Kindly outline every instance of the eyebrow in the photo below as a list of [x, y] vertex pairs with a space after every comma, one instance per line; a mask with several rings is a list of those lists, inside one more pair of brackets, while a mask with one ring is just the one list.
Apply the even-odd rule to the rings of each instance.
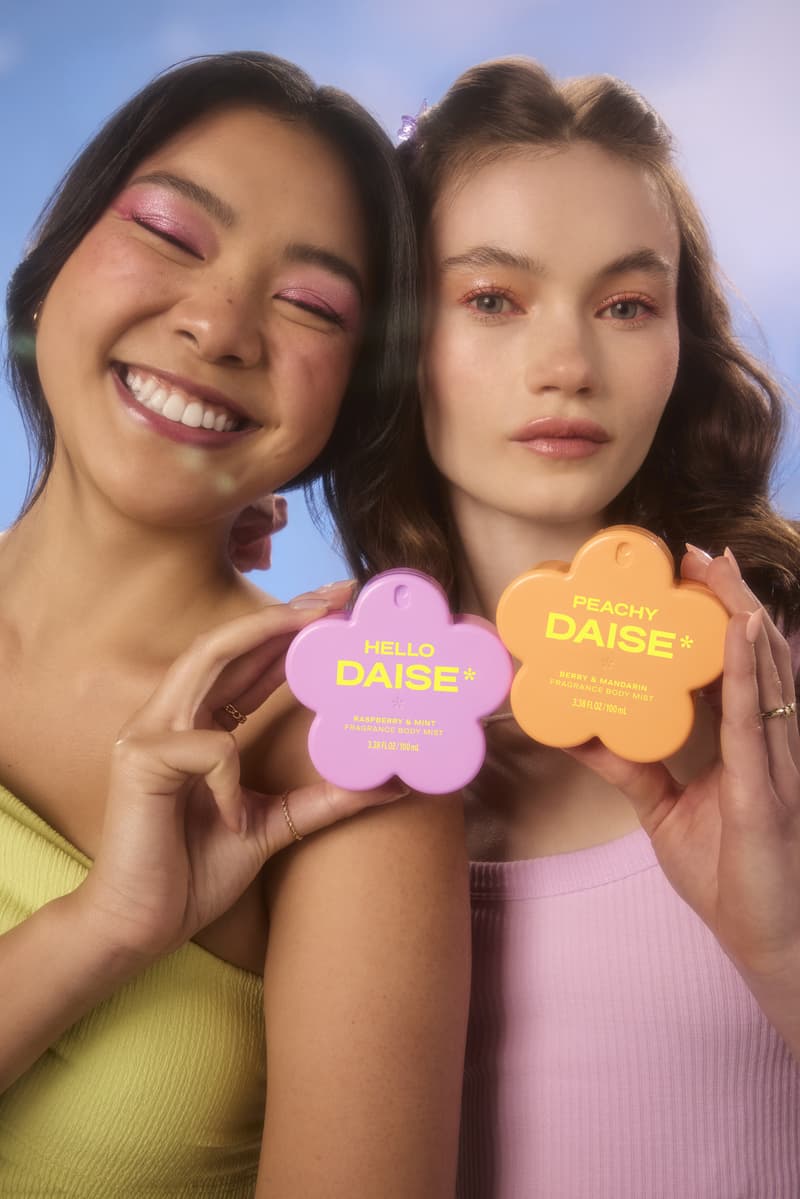
[[355, 288], [363, 303], [364, 297], [364, 285], [359, 272], [350, 262], [331, 251], [317, 245], [306, 243], [290, 243], [285, 249], [285, 257], [291, 262], [317, 265], [350, 282]]
[[201, 207], [224, 228], [232, 228], [236, 222], [236, 214], [233, 208], [214, 193], [194, 181], [166, 171], [158, 171], [136, 176], [131, 184], [152, 183], [168, 187]]
[[449, 257], [442, 261], [442, 269], [446, 271], [464, 268], [482, 268], [496, 266], [509, 267], [537, 275], [545, 274], [545, 267], [540, 261], [532, 259], [527, 255], [515, 253], [490, 244], [473, 247], [461, 254]]
[[[472, 247], [461, 254], [445, 258], [441, 265], [444, 272], [466, 268], [506, 267], [523, 271], [536, 276], [547, 274], [545, 265], [539, 260], [488, 244]], [[608, 263], [597, 272], [597, 277], [602, 278], [637, 270], [671, 279], [675, 277], [676, 269], [666, 258], [649, 248], [642, 247], [629, 252]]]
[[[157, 171], [134, 177], [131, 184], [152, 183], [169, 187], [198, 205], [227, 229], [233, 227], [237, 219], [234, 209], [209, 189], [189, 179], [164, 171]], [[285, 256], [290, 262], [307, 263], [318, 265], [347, 280], [355, 287], [362, 302], [364, 298], [364, 285], [357, 269], [344, 258], [322, 247], [307, 243], [291, 243], [286, 247]]]

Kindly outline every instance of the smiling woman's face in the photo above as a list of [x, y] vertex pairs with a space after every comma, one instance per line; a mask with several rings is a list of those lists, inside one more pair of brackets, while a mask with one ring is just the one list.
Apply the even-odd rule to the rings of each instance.
[[350, 175], [334, 148], [304, 125], [283, 121], [261, 110], [240, 107], [211, 113], [183, 130], [138, 166], [128, 184], [66, 262], [47, 295], [37, 328], [37, 368], [57, 431], [54, 481], [68, 462], [72, 479], [88, 481], [129, 514], [148, 521], [194, 523], [242, 506], [297, 474], [317, 456], [331, 433], [361, 339], [369, 272], [362, 206]]
[[559, 150], [520, 149], [456, 176], [445, 187], [433, 210], [427, 246], [425, 344], [421, 374], [424, 420], [430, 452], [446, 482], [456, 520], [491, 511], [546, 523], [602, 523], [604, 509], [635, 474], [647, 453], [676, 376], [679, 346], [676, 304], [679, 240], [674, 217], [656, 184], [643, 169], [584, 142]]

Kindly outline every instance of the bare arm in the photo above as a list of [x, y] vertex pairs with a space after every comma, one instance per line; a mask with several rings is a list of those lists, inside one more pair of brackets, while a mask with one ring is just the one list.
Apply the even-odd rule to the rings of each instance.
[[[383, 1199], [453, 1199], [469, 985], [469, 898], [462, 809], [458, 799], [413, 797], [373, 810], [309, 837], [269, 866], [270, 935], [265, 972], [265, 1013], [268, 1053], [268, 1093], [258, 1199], [352, 1199], [356, 1196], [379, 1196]], [[285, 735], [274, 743], [288, 749]]]
[[[230, 623], [199, 639], [170, 669], [147, 703], [127, 724], [113, 750], [103, 831], [96, 859], [84, 882], [70, 894], [48, 904], [0, 938], [0, 1091], [10, 1085], [74, 1022], [153, 961], [178, 947], [229, 909], [258, 874], [267, 858], [291, 842], [278, 797], [258, 795], [240, 786], [238, 749], [224, 723], [226, 703], [251, 713], [281, 680], [284, 651], [293, 632], [330, 606], [324, 601], [315, 609], [274, 605]], [[358, 809], [363, 798], [320, 783], [292, 794], [293, 809], [307, 828], [319, 828]], [[377, 797], [381, 803], [392, 797], [391, 788]]]

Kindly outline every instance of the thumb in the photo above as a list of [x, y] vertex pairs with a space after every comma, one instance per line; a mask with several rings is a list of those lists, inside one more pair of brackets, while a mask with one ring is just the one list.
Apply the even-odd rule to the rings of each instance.
[[679, 797], [681, 789], [663, 762], [649, 763], [634, 763], [615, 754], [596, 738], [591, 741], [564, 751], [581, 764], [591, 769], [606, 781], [620, 790], [631, 802], [643, 827], [652, 837], [665, 817], [670, 813]]

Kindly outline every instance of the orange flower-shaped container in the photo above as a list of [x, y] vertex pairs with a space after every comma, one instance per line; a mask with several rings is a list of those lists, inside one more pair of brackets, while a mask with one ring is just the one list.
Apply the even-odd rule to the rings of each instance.
[[601, 531], [582, 546], [571, 563], [547, 562], [515, 579], [503, 593], [497, 610], [497, 627], [503, 642], [521, 664], [511, 690], [511, 708], [519, 724], [534, 739], [549, 746], [572, 747], [596, 736], [619, 755], [636, 762], [657, 761], [677, 751], [689, 736], [694, 718], [693, 691], [712, 682], [721, 673], [728, 616], [721, 602], [702, 584], [675, 580], [673, 559], [665, 544], [650, 532], [630, 526], [616, 526]]

